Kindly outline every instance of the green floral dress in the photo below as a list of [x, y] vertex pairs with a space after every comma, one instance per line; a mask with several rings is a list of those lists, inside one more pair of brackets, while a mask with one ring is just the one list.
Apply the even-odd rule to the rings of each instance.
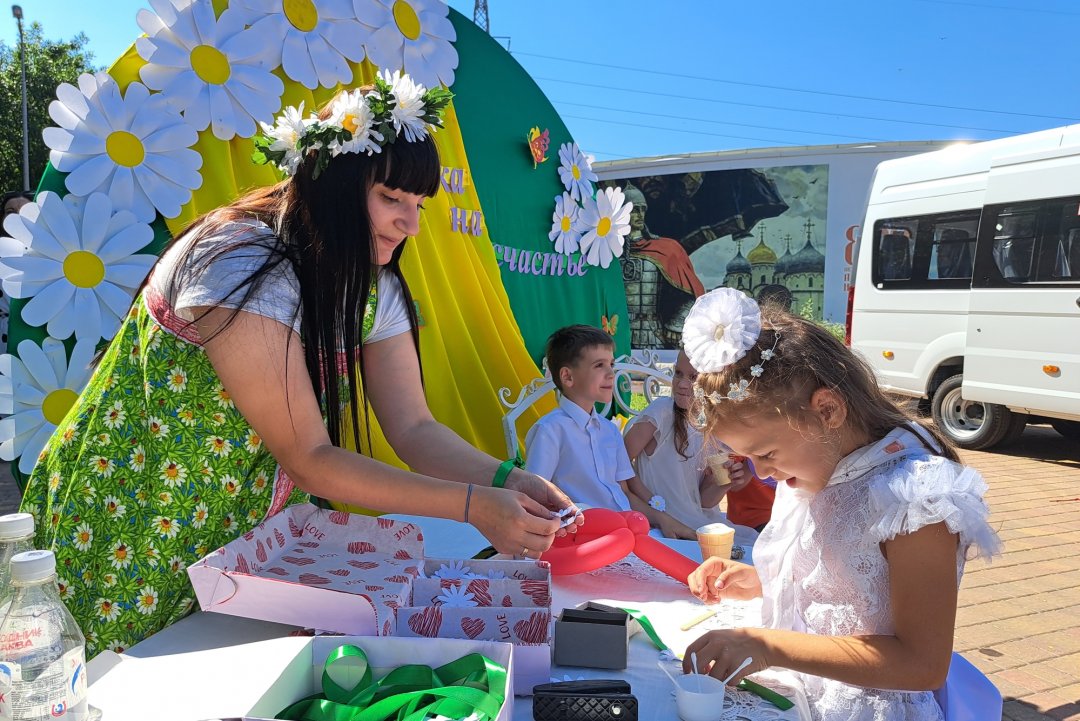
[[[177, 319], [161, 296], [149, 286], [135, 303], [82, 394], [45, 447], [27, 485], [21, 507], [37, 520], [36, 547], [56, 552], [60, 593], [86, 636], [88, 658], [105, 649], [121, 651], [188, 614], [196, 601], [185, 568], [289, 505], [308, 501], [308, 496], [293, 485], [233, 403], [187, 322]], [[374, 321], [376, 294], [372, 291], [363, 320], [362, 338], [368, 337]]]

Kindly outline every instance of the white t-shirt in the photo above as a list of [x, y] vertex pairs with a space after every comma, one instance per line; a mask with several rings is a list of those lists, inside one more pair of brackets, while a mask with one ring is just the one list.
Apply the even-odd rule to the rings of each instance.
[[[223, 232], [200, 239], [189, 256], [184, 257], [192, 239], [181, 239], [162, 257], [149, 282], [150, 287], [161, 294], [177, 316], [185, 320], [193, 320], [192, 307], [209, 307], [238, 308], [277, 321], [299, 333], [301, 320], [298, 310], [300, 302], [299, 282], [290, 264], [285, 260], [268, 272], [255, 292], [245, 301], [248, 285], [243, 282], [273, 254], [278, 241], [270, 228], [260, 221], [235, 221]], [[374, 343], [409, 331], [411, 327], [406, 301], [400, 284], [392, 272], [382, 270], [377, 275], [378, 302], [372, 331], [363, 342]], [[239, 242], [245, 243], [213, 257], [222, 248]], [[176, 273], [175, 283], [167, 282]]]

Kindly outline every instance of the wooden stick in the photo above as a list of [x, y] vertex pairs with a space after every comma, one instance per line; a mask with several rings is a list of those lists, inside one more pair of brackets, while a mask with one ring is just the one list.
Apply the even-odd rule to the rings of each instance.
[[718, 612], [718, 609], [711, 609], [698, 616], [693, 618], [679, 627], [681, 631], [686, 631], [695, 626], [707, 620], [713, 616]]

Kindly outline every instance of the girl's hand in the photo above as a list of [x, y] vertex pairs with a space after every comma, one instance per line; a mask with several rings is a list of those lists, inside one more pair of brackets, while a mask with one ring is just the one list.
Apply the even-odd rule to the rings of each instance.
[[695, 540], [697, 537], [695, 530], [666, 513], [662, 513], [657, 526], [665, 538], [670, 538], [688, 540]]
[[753, 566], [716, 557], [710, 557], [689, 575], [688, 582], [690, 591], [706, 604], [717, 603], [726, 598], [741, 600], [747, 600], [760, 597], [762, 593], [760, 579]]
[[573, 523], [557, 531], [555, 535], [564, 536], [568, 533], [576, 533], [584, 523], [584, 518], [581, 512], [575, 505], [557, 486], [537, 475], [521, 469], [514, 469], [507, 478], [504, 488], [516, 491], [526, 495], [543, 507], [543, 510], [534, 508], [530, 511], [541, 518], [548, 519], [553, 517], [552, 512], [557, 512], [569, 507], [573, 507], [575, 511]]
[[693, 673], [690, 653], [696, 654], [698, 671], [722, 680], [728, 677], [746, 658], [751, 657], [753, 661], [728, 682], [733, 685], [738, 683], [744, 676], [766, 669], [770, 666], [768, 649], [764, 641], [762, 629], [742, 628], [744, 629], [726, 629], [707, 632], [687, 647], [683, 659], [683, 670], [687, 673]]
[[731, 456], [731, 459], [724, 465], [727, 467], [731, 481], [731, 486], [728, 492], [738, 492], [747, 486], [752, 479], [752, 475], [740, 456]]
[[498, 552], [535, 559], [550, 547], [559, 528], [559, 521], [551, 518], [547, 510], [531, 497], [517, 491], [486, 486], [474, 486], [469, 520], [491, 543]]

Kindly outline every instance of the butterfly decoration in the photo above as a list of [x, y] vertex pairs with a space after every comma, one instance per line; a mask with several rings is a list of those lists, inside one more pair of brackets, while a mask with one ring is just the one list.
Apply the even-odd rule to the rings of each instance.
[[619, 317], [617, 314], [610, 317], [606, 316], [607, 315], [602, 316], [602, 329], [607, 333], [612, 336], [616, 335]]
[[548, 159], [546, 154], [550, 146], [549, 130], [546, 129], [541, 132], [538, 126], [535, 126], [528, 131], [527, 140], [535, 169], [539, 164], [544, 162]]

